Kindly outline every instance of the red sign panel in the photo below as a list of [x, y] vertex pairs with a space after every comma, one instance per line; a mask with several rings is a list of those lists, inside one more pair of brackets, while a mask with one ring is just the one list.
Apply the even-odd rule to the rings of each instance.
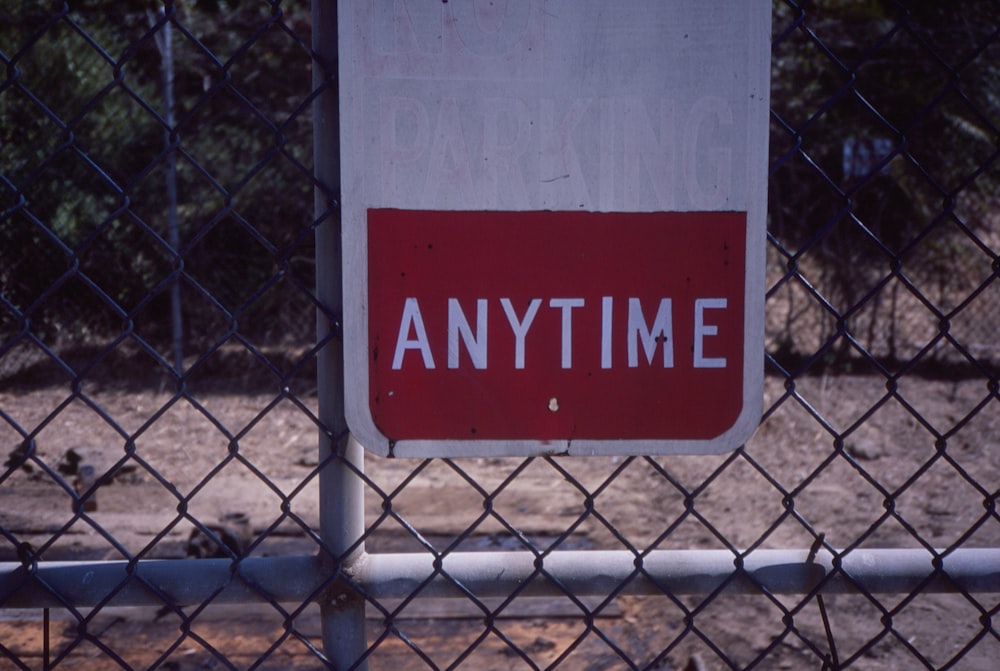
[[745, 304], [747, 218], [744, 212], [698, 212], [444, 211], [368, 209], [368, 355], [370, 416], [378, 432], [390, 440], [533, 440], [537, 441], [612, 440], [710, 440], [728, 431], [742, 414], [744, 400]]

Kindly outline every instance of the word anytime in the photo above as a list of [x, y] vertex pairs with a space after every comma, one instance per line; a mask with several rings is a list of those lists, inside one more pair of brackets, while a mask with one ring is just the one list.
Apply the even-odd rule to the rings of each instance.
[[[647, 321], [640, 299], [632, 297], [627, 300], [627, 365], [631, 368], [639, 367], [640, 347], [647, 365], [652, 365], [659, 345], [662, 353], [662, 368], [674, 368], [673, 303], [671, 298], [661, 298], [651, 323]], [[488, 369], [488, 299], [476, 299], [474, 330], [458, 298], [447, 298], [447, 367], [454, 370], [460, 366], [460, 342], [475, 369]], [[434, 369], [436, 365], [418, 298], [407, 297], [404, 304], [392, 362], [392, 370], [401, 370], [406, 361], [418, 358], [425, 369]], [[694, 301], [693, 328], [693, 368], [726, 368], [727, 357], [705, 357], [704, 339], [720, 335], [718, 325], [706, 322], [706, 311], [723, 310], [729, 305], [726, 298], [699, 298]], [[527, 335], [544, 303], [542, 298], [531, 299], [523, 313], [519, 314], [509, 298], [500, 298], [499, 302], [514, 338], [514, 369], [524, 369]], [[565, 370], [573, 367], [573, 312], [587, 308], [586, 300], [581, 297], [566, 298], [551, 298], [546, 302], [549, 309], [558, 311], [561, 325], [560, 365]], [[612, 344], [614, 297], [601, 297], [601, 368], [612, 369]], [[412, 349], [414, 356], [405, 356]]]

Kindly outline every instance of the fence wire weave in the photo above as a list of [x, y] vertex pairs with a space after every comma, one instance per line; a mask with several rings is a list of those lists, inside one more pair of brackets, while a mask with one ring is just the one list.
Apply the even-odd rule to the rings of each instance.
[[[337, 191], [314, 172], [313, 104], [337, 87], [336, 68], [313, 42], [309, 2], [289, 0], [0, 4], [0, 451], [0, 667], [23, 669], [333, 668], [321, 604], [362, 597], [367, 627], [354, 668], [632, 669], [993, 669], [1000, 654], [995, 581], [981, 590], [949, 569], [965, 552], [998, 549], [1000, 286], [1000, 1], [773, 2], [765, 410], [758, 433], [742, 449], [721, 456], [589, 458], [355, 460], [316, 449], [317, 439], [346, 443], [340, 428], [327, 421], [317, 389], [323, 358], [337, 351], [339, 313], [317, 291], [316, 235], [337, 222]], [[346, 547], [334, 547], [322, 531], [320, 480], [334, 468], [364, 489], [364, 531]], [[830, 571], [800, 590], [781, 589], [759, 562], [789, 548]], [[724, 576], [679, 584], [657, 562], [669, 551], [701, 551], [726, 560]], [[876, 582], [862, 577], [861, 560], [880, 550], [906, 551], [928, 569], [903, 582], [894, 564]], [[61, 562], [91, 562], [97, 593], [45, 569]], [[500, 562], [491, 576], [465, 563], [472, 556]], [[592, 566], [590, 585], [565, 560]], [[181, 579], [159, 579], [170, 566], [184, 566]], [[363, 549], [371, 564], [347, 561]]]

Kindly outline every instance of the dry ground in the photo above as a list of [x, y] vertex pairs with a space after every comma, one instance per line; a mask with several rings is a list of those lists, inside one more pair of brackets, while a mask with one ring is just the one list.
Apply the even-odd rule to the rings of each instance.
[[[392, 510], [438, 549], [519, 549], [499, 517], [543, 548], [573, 527], [559, 548], [724, 548], [720, 536], [737, 548], [805, 548], [821, 532], [832, 547], [1000, 546], [1000, 523], [983, 505], [1000, 484], [1000, 411], [985, 382], [902, 378], [893, 395], [878, 375], [811, 376], [797, 380], [794, 399], [776, 377], [766, 379], [766, 409], [777, 403], [742, 455], [645, 459], [593, 458], [547, 460], [469, 459], [454, 462], [366, 459], [372, 485], [365, 497], [372, 552], [414, 551], [421, 545], [397, 520], [380, 520], [384, 501], [378, 491], [392, 494]], [[100, 475], [125, 465], [114, 480], [97, 490], [97, 509], [77, 518], [67, 492], [35, 463], [0, 481], [0, 561], [16, 561], [16, 541], [43, 548], [42, 559], [120, 559], [123, 551], [151, 557], [184, 557], [192, 525], [178, 514], [178, 495], [188, 497], [187, 512], [208, 525], [233, 512], [248, 515], [255, 555], [314, 553], [316, 546], [281, 512], [282, 496], [289, 497], [292, 513], [314, 528], [318, 521], [316, 465], [315, 395], [307, 388], [294, 401], [253, 387], [241, 393], [194, 389], [186, 399], [155, 388], [86, 387], [74, 398], [65, 385], [0, 386], [0, 443], [12, 454], [21, 439], [15, 426], [35, 434], [36, 456], [52, 469], [74, 470], [66, 457], [71, 450]], [[980, 615], [1000, 605], [997, 594], [825, 597], [834, 644], [831, 648], [816, 599], [721, 596], [703, 603], [701, 598], [619, 597], [605, 604], [589, 624], [570, 599], [516, 600], [501, 612], [485, 639], [482, 614], [468, 603], [415, 601], [402, 612], [389, 636], [374, 607], [369, 625], [373, 669], [445, 668], [457, 661], [469, 669], [544, 668], [557, 660], [564, 669], [627, 669], [615, 646], [641, 667], [668, 669], [705, 668], [820, 669], [825, 653], [865, 670], [925, 668], [916, 653], [938, 669], [961, 652], [956, 668], [985, 671], [997, 668], [1000, 640], [980, 623]], [[98, 636], [73, 647], [68, 658], [58, 656], [77, 635], [77, 620], [65, 611], [52, 611], [50, 655], [60, 669], [116, 669], [115, 655], [134, 668], [316, 668], [321, 666], [304, 642], [321, 645], [316, 607], [288, 604], [303, 611], [292, 621], [270, 606], [209, 607], [195, 617], [186, 636], [176, 614], [117, 607], [90, 614], [86, 630]], [[43, 668], [43, 629], [39, 611], [0, 611], [0, 668]], [[489, 493], [496, 516], [482, 520], [483, 494], [470, 480]], [[683, 608], [694, 610], [693, 628], [685, 626]], [[796, 612], [790, 629], [779, 604]], [[797, 517], [782, 502], [790, 492]], [[891, 628], [883, 624], [883, 610], [892, 611]], [[693, 512], [686, 512], [685, 496], [693, 495]], [[887, 516], [886, 495], [896, 516]]]

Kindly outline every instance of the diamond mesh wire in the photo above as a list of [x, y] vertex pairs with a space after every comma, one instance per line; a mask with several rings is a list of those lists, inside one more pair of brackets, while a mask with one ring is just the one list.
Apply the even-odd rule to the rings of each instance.
[[[373, 555], [418, 554], [461, 596], [433, 598], [430, 579], [401, 598], [383, 598], [355, 583], [367, 603], [367, 640], [356, 668], [859, 668], [993, 669], [999, 652], [996, 595], [963, 588], [930, 589], [948, 557], [967, 548], [998, 548], [997, 484], [1000, 479], [997, 349], [1000, 4], [992, 0], [947, 3], [774, 1], [765, 412], [755, 438], [731, 455], [689, 457], [367, 460], [364, 468], [316, 453], [316, 434], [341, 438], [320, 419], [316, 360], [337, 334], [316, 339], [316, 315], [335, 323], [339, 315], [317, 298], [314, 231], [336, 216], [335, 194], [313, 176], [312, 102], [337, 80], [310, 44], [310, 8], [305, 1], [110, 3], [95, 1], [68, 4], [7, 3], [0, 14], [0, 388], [0, 560], [20, 568], [0, 593], [1, 605], [51, 561], [84, 560], [123, 566], [121, 578], [96, 604], [73, 603], [56, 583], [45, 583], [46, 606], [0, 610], [0, 659], [4, 668], [333, 668], [323, 650], [320, 602], [337, 581], [353, 579], [319, 535], [319, 479], [324, 469], [339, 464], [361, 479], [365, 495], [364, 548]], [[742, 567], [758, 553], [782, 547], [832, 553], [835, 579], [854, 552], [875, 548], [920, 549], [937, 572], [910, 590], [884, 591], [858, 583], [850, 593], [774, 594]], [[633, 593], [657, 551], [720, 550], [732, 556], [733, 575], [705, 593], [685, 593], [659, 581], [653, 594]], [[483, 596], [448, 572], [448, 560], [468, 552], [528, 553], [532, 568], [526, 581], [502, 596]], [[284, 601], [246, 576], [250, 559], [316, 555], [334, 568], [295, 602]], [[627, 552], [635, 570], [600, 596], [586, 595], [546, 564], [560, 552]], [[223, 560], [228, 580], [204, 588], [193, 603], [167, 591], [140, 570], [147, 559]], [[137, 584], [155, 607], [126, 609], [113, 601]], [[234, 584], [251, 593], [250, 603], [231, 605], [224, 594]], [[174, 292], [183, 316], [182, 341], [172, 339]], [[541, 581], [555, 584], [549, 597], [531, 595]], [[314, 213], [313, 192], [334, 205]], [[174, 67], [165, 66], [168, 25]], [[750, 579], [750, 592], [728, 589]]]

